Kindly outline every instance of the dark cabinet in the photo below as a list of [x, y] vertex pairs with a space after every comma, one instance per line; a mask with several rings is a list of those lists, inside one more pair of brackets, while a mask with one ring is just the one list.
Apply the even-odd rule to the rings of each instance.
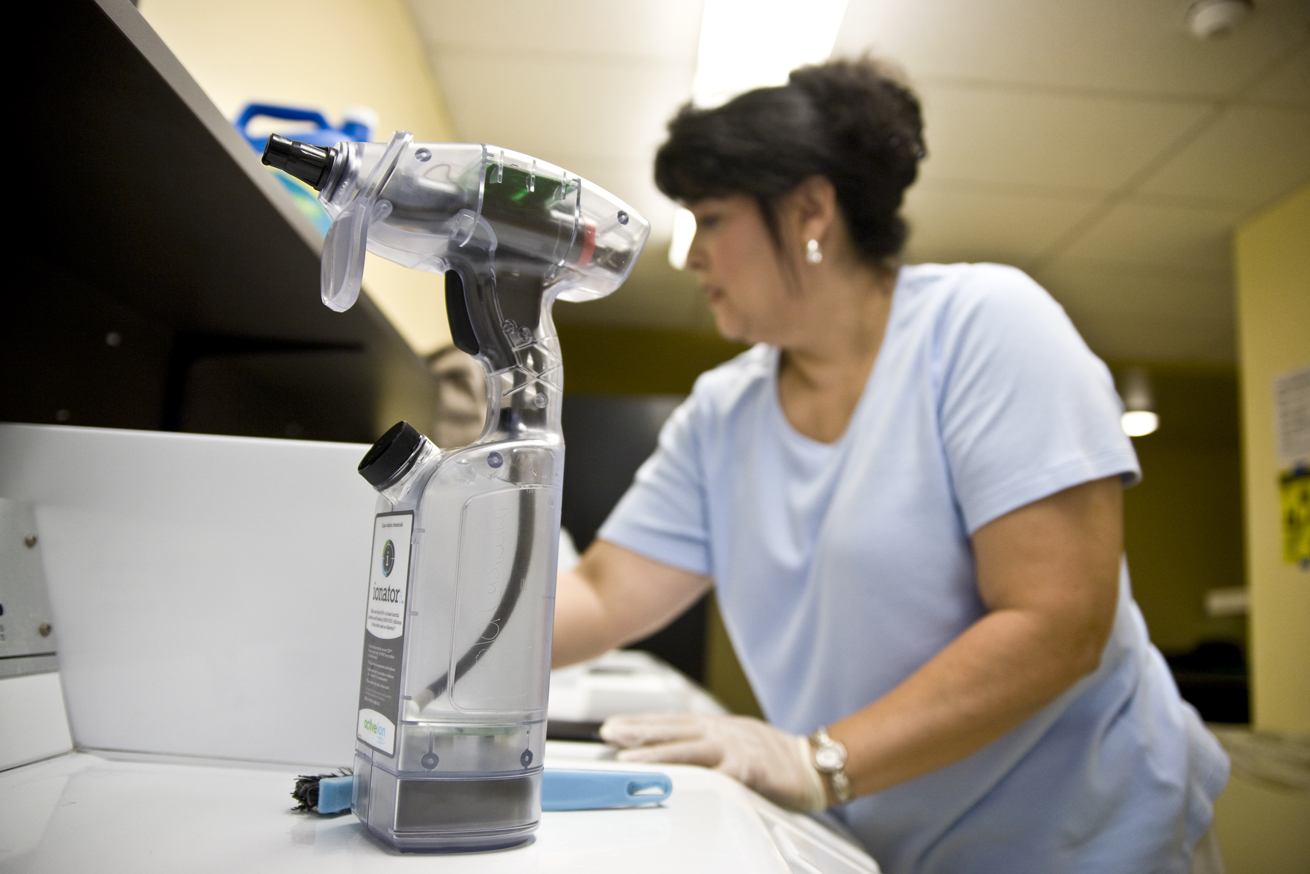
[[19, 196], [10, 200], [12, 228], [18, 228], [0, 321], [0, 420], [369, 442], [396, 417], [429, 420], [434, 388], [426, 367], [365, 295], [351, 312], [335, 314], [318, 301], [319, 236], [286, 194], [127, 0], [56, 0], [26, 7], [27, 25], [11, 36], [20, 44], [18, 124], [24, 135], [11, 138], [10, 160]]

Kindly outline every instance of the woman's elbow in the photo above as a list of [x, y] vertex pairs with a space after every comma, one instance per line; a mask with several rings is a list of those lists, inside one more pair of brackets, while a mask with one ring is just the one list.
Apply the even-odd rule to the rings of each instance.
[[1101, 605], [1083, 612], [1061, 635], [1066, 644], [1064, 648], [1066, 672], [1069, 686], [1098, 670], [1112, 632], [1115, 620], [1116, 604], [1112, 604], [1107, 608]]

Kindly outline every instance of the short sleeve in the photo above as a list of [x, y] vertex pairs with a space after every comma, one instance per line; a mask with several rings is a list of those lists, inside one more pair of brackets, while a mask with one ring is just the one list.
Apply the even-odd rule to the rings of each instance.
[[969, 534], [1001, 515], [1070, 487], [1116, 474], [1132, 485], [1141, 477], [1133, 446], [1120, 427], [1121, 405], [1107, 367], [1090, 351], [1058, 303], [1021, 271], [996, 265], [977, 265], [962, 277], [964, 283], [943, 312], [937, 346], [940, 380], [939, 397], [942, 438], [956, 496]]
[[697, 396], [695, 391], [670, 417], [661, 429], [657, 451], [639, 468], [633, 483], [598, 532], [598, 537], [651, 559], [692, 573], [707, 574], [712, 573], [705, 488], [699, 438], [695, 428]]

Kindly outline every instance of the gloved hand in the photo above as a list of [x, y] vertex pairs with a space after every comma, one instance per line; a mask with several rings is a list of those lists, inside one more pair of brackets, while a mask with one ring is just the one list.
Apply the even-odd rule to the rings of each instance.
[[823, 780], [813, 766], [808, 739], [781, 731], [755, 718], [735, 716], [712, 716], [678, 713], [610, 717], [600, 728], [601, 739], [620, 748], [617, 758], [621, 761], [703, 765], [732, 777], [783, 807], [804, 812], [826, 809], [828, 802]]

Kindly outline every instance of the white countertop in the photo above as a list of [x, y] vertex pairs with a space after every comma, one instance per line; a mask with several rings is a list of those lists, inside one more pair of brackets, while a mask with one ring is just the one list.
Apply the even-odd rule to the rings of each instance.
[[[640, 809], [545, 813], [533, 840], [520, 848], [484, 853], [423, 855], [395, 853], [372, 839], [353, 815], [322, 816], [293, 811], [290, 795], [297, 769], [246, 763], [206, 763], [73, 753], [0, 773], [0, 871], [69, 874], [76, 872], [317, 872], [377, 872], [424, 869], [446, 872], [569, 872], [749, 872], [876, 874], [877, 868], [866, 855], [808, 818], [782, 811], [719, 773], [696, 767], [660, 766], [673, 780], [674, 792], [664, 805]], [[582, 745], [552, 743], [547, 750], [547, 766], [615, 768]]]
[[[258, 762], [345, 764], [352, 761], [358, 700], [363, 605], [375, 495], [354, 472], [362, 446], [116, 430], [0, 424], [0, 496], [31, 505], [58, 644], [58, 672], [0, 678], [0, 841], [0, 872], [132, 872], [383, 872], [403, 867], [455, 872], [674, 872], [678, 874], [876, 874], [878, 868], [862, 851], [809, 818], [782, 811], [730, 779], [700, 768], [659, 766], [673, 779], [673, 796], [658, 808], [546, 813], [531, 843], [512, 850], [462, 855], [399, 855], [372, 840], [351, 813], [329, 818], [291, 811], [294, 776], [332, 769]], [[551, 708], [556, 719], [600, 719], [613, 713], [655, 709], [717, 712], [719, 706], [686, 679], [638, 654], [619, 653], [557, 675]], [[609, 767], [601, 745], [547, 743], [546, 764], [559, 767]]]

